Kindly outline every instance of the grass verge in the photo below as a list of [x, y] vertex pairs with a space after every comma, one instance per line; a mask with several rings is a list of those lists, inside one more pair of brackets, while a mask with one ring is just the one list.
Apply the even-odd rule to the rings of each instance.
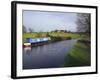
[[90, 60], [91, 62], [90, 57], [91, 59], [90, 55], [91, 57], [90, 50], [90, 45], [85, 44], [83, 40], [83, 42], [77, 41], [77, 42], [74, 47], [75, 48], [72, 48], [68, 54], [67, 56], [66, 54], [65, 63], [64, 61], [64, 66], [69, 67], [82, 66], [90, 66], [90, 62], [91, 64]]

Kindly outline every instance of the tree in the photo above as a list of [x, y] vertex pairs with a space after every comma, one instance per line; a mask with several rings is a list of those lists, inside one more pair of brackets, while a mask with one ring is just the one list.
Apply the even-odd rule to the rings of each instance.
[[27, 31], [26, 27], [23, 25], [23, 33], [26, 33]]
[[29, 28], [29, 32], [31, 33], [35, 31], [31, 28]]
[[77, 22], [76, 20], [77, 26], [77, 31], [80, 32], [84, 32], [89, 34], [89, 36], [91, 31], [90, 18], [90, 14], [86, 13], [82, 13], [80, 14], [81, 13], [77, 14]]

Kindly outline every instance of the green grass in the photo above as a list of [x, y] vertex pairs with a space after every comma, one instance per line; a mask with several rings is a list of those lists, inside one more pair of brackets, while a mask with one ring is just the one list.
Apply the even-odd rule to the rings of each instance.
[[32, 38], [45, 37], [53, 36], [54, 37], [63, 37], [67, 38], [68, 37], [75, 38], [79, 38], [81, 36], [77, 33], [71, 33], [57, 32], [35, 32], [31, 33], [23, 33], [23, 44], [25, 42], [26, 38]]
[[48, 33], [52, 36], [56, 36], [63, 37], [67, 37], [76, 38], [80, 37], [80, 35], [76, 33], [70, 33], [58, 32], [51, 32], [53, 33]]
[[90, 46], [87, 46], [86, 44], [79, 42], [77, 42], [74, 47], [75, 48], [72, 48], [68, 54], [67, 56], [66, 54], [65, 63], [64, 61], [64, 66], [70, 67], [77, 66], [89, 66], [90, 64]]

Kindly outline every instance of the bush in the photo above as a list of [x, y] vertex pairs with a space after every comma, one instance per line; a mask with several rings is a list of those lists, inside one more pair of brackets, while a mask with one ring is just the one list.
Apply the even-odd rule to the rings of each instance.
[[52, 35], [51, 40], [54, 41], [59, 41], [63, 39], [60, 37], [53, 37]]
[[88, 40], [80, 39], [82, 40], [78, 40], [78, 42], [85, 43], [90, 43], [90, 41]]
[[88, 40], [80, 39], [82, 40], [79, 40], [76, 42], [83, 43], [88, 46], [90, 46], [91, 42]]
[[73, 39], [70, 37], [65, 38], [68, 40]]

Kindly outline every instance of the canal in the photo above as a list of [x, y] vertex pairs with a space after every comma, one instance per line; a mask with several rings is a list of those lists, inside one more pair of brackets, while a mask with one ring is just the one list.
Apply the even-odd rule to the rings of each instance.
[[44, 45], [35, 47], [27, 47], [23, 49], [23, 69], [32, 69], [47, 68], [54, 68], [61, 67], [64, 63], [65, 56], [67, 55], [71, 48], [73, 48], [73, 47], [77, 40], [75, 39], [71, 39], [73, 40], [66, 40], [57, 42]]

